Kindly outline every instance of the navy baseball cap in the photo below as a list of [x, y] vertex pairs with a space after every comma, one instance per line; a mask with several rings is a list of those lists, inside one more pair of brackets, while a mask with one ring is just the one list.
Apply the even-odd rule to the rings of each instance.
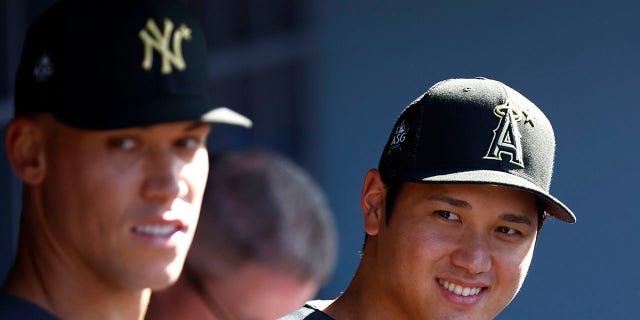
[[152, 125], [166, 122], [189, 121], [215, 122], [249, 127], [253, 124], [250, 119], [226, 107], [211, 108], [208, 95], [206, 45], [204, 35], [199, 23], [182, 4], [173, 0], [60, 0], [41, 15], [30, 27], [27, 34], [16, 79], [15, 102], [15, 115], [46, 112], [51, 114], [62, 123], [82, 129], [103, 130]]
[[439, 82], [402, 111], [396, 122], [381, 156], [378, 169], [385, 179], [396, 178], [405, 181], [428, 183], [481, 184], [494, 184], [526, 190], [538, 196], [546, 212], [557, 219], [571, 223], [577, 221], [574, 213], [565, 205], [549, 193], [555, 154], [555, 136], [550, 122], [538, 107], [518, 92], [501, 82], [484, 78], [469, 79], [451, 79]]

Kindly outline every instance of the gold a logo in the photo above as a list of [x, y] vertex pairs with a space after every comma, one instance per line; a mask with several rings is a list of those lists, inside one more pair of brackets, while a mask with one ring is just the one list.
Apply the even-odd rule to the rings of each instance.
[[[172, 73], [172, 66], [179, 71], [185, 70], [186, 66], [182, 53], [182, 40], [191, 40], [191, 29], [182, 23], [177, 30], [173, 31], [174, 27], [173, 23], [168, 19], [164, 19], [164, 29], [162, 33], [154, 20], [150, 18], [143, 29], [139, 33], [139, 37], [142, 41], [144, 45], [144, 58], [142, 64], [142, 68], [147, 71], [151, 69], [153, 64], [153, 51], [156, 50], [162, 58], [161, 69], [161, 74], [168, 74]], [[169, 47], [171, 41], [173, 52]]]
[[524, 116], [524, 124], [530, 123], [531, 126], [534, 126], [533, 122], [534, 120], [527, 111], [520, 111], [512, 107], [507, 99], [505, 104], [496, 106], [493, 111], [494, 115], [500, 118], [499, 124], [493, 131], [493, 137], [489, 149], [483, 159], [498, 160], [502, 160], [502, 154], [510, 156], [510, 163], [517, 165], [523, 168], [525, 167], [523, 160], [522, 149], [521, 136], [518, 123]]

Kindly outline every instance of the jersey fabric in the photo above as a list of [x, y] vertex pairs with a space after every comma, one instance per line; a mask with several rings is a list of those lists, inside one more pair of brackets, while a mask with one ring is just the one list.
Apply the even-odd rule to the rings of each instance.
[[318, 302], [323, 302], [319, 300], [314, 300], [316, 301], [311, 301], [307, 302], [304, 306], [297, 310], [283, 317], [277, 320], [336, 320], [318, 309], [315, 303]]
[[8, 294], [0, 293], [0, 319], [7, 320], [27, 319], [32, 320], [56, 320], [57, 318], [44, 309], [31, 302]]

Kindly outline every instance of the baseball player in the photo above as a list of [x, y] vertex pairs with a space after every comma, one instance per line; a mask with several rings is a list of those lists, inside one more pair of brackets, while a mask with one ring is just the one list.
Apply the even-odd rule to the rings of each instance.
[[206, 53], [203, 32], [185, 8], [174, 0], [59, 0], [29, 27], [16, 79], [15, 116], [7, 127], [5, 141], [8, 158], [23, 186], [23, 198], [17, 256], [0, 295], [0, 319], [143, 319], [152, 289], [168, 287], [178, 278], [195, 231], [208, 172], [208, 154], [205, 143], [213, 122], [250, 127], [251, 120], [226, 108], [211, 108], [207, 100]]
[[405, 109], [396, 121], [381, 156], [378, 168], [369, 170], [365, 177], [360, 199], [366, 236], [362, 259], [355, 275], [346, 290], [335, 301], [314, 301], [282, 319], [492, 319], [502, 311], [516, 295], [522, 285], [531, 262], [537, 237], [547, 215], [572, 224], [576, 216], [562, 203], [549, 193], [554, 161], [555, 139], [551, 124], [538, 107], [518, 92], [501, 82], [483, 78], [469, 79], [451, 79], [437, 83]]

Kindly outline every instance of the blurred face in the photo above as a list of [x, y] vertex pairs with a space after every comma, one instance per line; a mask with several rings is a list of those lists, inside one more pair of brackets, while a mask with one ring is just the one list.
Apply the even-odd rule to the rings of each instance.
[[210, 125], [193, 122], [176, 122], [145, 127], [103, 131], [80, 130], [55, 123], [49, 137], [46, 152], [46, 175], [42, 188], [42, 201], [46, 232], [55, 243], [58, 255], [63, 255], [66, 263], [73, 264], [82, 276], [96, 277], [107, 285], [132, 289], [165, 287], [177, 279], [195, 231], [208, 171], [208, 156], [204, 141], [210, 130]]
[[523, 283], [532, 258], [537, 231], [537, 206], [533, 195], [524, 191], [492, 185], [464, 185], [407, 183], [400, 193], [392, 216], [387, 226], [382, 215], [374, 247], [376, 260], [377, 278], [381, 280], [382, 291], [400, 314], [422, 319], [492, 319], [512, 300]]

